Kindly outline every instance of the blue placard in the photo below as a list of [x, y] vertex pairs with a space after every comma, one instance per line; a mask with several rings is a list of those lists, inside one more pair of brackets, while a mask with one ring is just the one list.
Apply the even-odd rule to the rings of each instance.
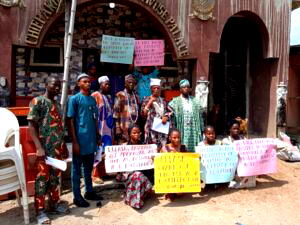
[[235, 150], [233, 145], [216, 145], [212, 146], [197, 146], [195, 152], [200, 153], [201, 159], [201, 178], [206, 184], [223, 183], [230, 182], [234, 178], [238, 162], [238, 155]]
[[115, 63], [126, 64], [132, 64], [133, 62], [133, 57], [135, 40], [134, 38], [116, 37], [118, 36], [103, 35], [102, 38], [102, 43], [100, 61], [103, 62]]

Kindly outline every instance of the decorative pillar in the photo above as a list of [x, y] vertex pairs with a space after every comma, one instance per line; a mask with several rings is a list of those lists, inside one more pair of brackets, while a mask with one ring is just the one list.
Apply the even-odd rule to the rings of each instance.
[[204, 77], [200, 77], [200, 78], [197, 82], [196, 88], [195, 91], [195, 96], [199, 101], [202, 108], [202, 115], [204, 123], [205, 125], [206, 123], [207, 113], [208, 101], [209, 87], [208, 89], [209, 81], [205, 80], [205, 78]]
[[287, 103], [286, 105], [287, 99], [287, 84], [286, 86], [283, 82], [279, 82], [281, 83], [277, 86], [277, 92], [276, 90], [277, 98], [276, 120], [277, 126], [277, 131], [280, 132], [280, 131], [285, 132], [286, 128], [286, 109]]

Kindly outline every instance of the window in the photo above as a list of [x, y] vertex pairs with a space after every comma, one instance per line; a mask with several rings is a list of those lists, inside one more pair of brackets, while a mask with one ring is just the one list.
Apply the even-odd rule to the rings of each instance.
[[36, 66], [59, 67], [63, 67], [63, 51], [62, 47], [58, 46], [43, 46], [45, 47], [31, 49], [30, 58], [30, 66]]

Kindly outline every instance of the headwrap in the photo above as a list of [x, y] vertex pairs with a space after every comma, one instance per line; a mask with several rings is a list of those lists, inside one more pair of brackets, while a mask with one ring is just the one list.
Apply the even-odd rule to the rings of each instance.
[[135, 80], [134, 76], [131, 74], [129, 74], [125, 76], [125, 81], [131, 80]]
[[188, 86], [190, 86], [190, 82], [186, 79], [184, 79], [180, 81], [179, 84], [180, 88]]
[[109, 78], [106, 76], [102, 76], [98, 78], [99, 85], [100, 84], [104, 82], [109, 81]]
[[89, 75], [85, 73], [80, 73], [82, 74], [78, 75], [77, 80], [77, 82], [82, 78], [86, 77], [89, 78]]
[[150, 78], [150, 87], [153, 86], [160, 86], [161, 84], [161, 80], [156, 78]]

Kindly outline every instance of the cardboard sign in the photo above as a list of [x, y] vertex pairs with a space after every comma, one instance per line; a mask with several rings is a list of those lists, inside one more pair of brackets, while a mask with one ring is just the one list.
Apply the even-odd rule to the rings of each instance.
[[127, 172], [139, 170], [143, 170], [150, 169], [154, 168], [152, 157], [157, 153], [157, 146], [154, 144], [150, 145], [127, 145], [105, 146], [105, 153], [106, 154], [105, 161], [105, 168], [107, 173], [122, 172]]
[[275, 139], [269, 138], [259, 138], [257, 139], [243, 140], [235, 141], [234, 143], [236, 150], [239, 155], [239, 161], [237, 171], [238, 176], [251, 176], [264, 174], [275, 173], [277, 170], [277, 165], [276, 150]]
[[202, 179], [206, 184], [223, 183], [230, 182], [234, 177], [238, 162], [238, 155], [235, 150], [233, 145], [216, 145], [212, 146], [196, 146], [196, 152], [200, 154], [201, 158], [201, 175]]
[[103, 62], [115, 63], [126, 64], [132, 64], [133, 60], [134, 47], [135, 39], [133, 38], [118, 37], [114, 36], [107, 35], [103, 35], [102, 38], [102, 43], [100, 61]]
[[164, 65], [164, 40], [136, 40], [135, 43], [135, 57], [134, 62], [135, 66], [157, 66]]
[[155, 157], [154, 163], [155, 167], [155, 193], [180, 193], [199, 192], [201, 191], [200, 180], [200, 165], [199, 154], [195, 153], [163, 153]]

